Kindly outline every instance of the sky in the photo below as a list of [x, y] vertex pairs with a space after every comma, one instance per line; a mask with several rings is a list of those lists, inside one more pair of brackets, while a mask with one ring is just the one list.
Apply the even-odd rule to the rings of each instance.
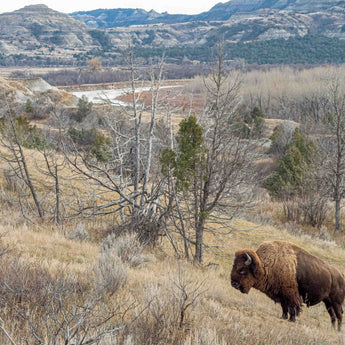
[[220, 2], [225, 2], [228, 0], [96, 0], [98, 1], [90, 0], [14, 0], [10, 1], [6, 0], [0, 0], [0, 13], [13, 11], [24, 7], [25, 6], [35, 4], [44, 4], [52, 9], [60, 12], [69, 13], [77, 11], [86, 11], [94, 9], [105, 8], [109, 9], [118, 8], [141, 8], [148, 11], [152, 9], [160, 13], [166, 11], [172, 14], [197, 14], [208, 10], [216, 4]]

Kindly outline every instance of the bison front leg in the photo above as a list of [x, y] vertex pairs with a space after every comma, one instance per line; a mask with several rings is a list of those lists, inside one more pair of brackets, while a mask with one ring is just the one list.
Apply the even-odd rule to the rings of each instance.
[[290, 316], [289, 321], [291, 322], [295, 322], [296, 318], [296, 308], [293, 306], [292, 308], [291, 306], [288, 308]]
[[281, 303], [282, 311], [282, 319], [284, 319], [284, 320], [288, 319], [288, 305], [284, 303]]
[[298, 316], [299, 315], [301, 311], [301, 307], [297, 305], [291, 305], [288, 307], [288, 311], [290, 315], [289, 321], [291, 322], [295, 322], [296, 320], [296, 316]]

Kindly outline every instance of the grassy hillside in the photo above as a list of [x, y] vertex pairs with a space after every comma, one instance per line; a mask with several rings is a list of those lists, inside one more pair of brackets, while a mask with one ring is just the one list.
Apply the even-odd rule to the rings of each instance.
[[[253, 290], [248, 295], [244, 295], [230, 286], [230, 274], [234, 252], [242, 247], [256, 248], [262, 241], [279, 239], [291, 241], [300, 245], [345, 272], [345, 251], [334, 243], [307, 236], [298, 236], [271, 226], [256, 224], [236, 218], [230, 225], [237, 229], [218, 237], [209, 236], [207, 241], [213, 245], [206, 253], [204, 266], [196, 266], [174, 257], [170, 247], [163, 239], [159, 246], [145, 251], [145, 258], [139, 266], [126, 268], [128, 276], [124, 285], [113, 294], [106, 297], [107, 304], [116, 305], [120, 310], [125, 304], [128, 309], [126, 314], [121, 314], [121, 323], [123, 328], [105, 338], [99, 344], [114, 344], [115, 338], [119, 344], [267, 344], [329, 344], [342, 343], [343, 334], [332, 330], [328, 314], [323, 305], [305, 308], [295, 324], [280, 319], [281, 313], [280, 305], [274, 303], [260, 292]], [[30, 267], [40, 267], [56, 277], [63, 271], [66, 279], [77, 279], [81, 285], [87, 285], [79, 297], [83, 299], [86, 290], [92, 286], [93, 268], [98, 259], [98, 243], [82, 242], [69, 240], [57, 229], [43, 225], [30, 225], [19, 220], [21, 216], [13, 211], [9, 212], [2, 209], [0, 228], [3, 245], [8, 245], [11, 251], [0, 259], [6, 264], [15, 257], [20, 257], [20, 266], [30, 262]], [[9, 306], [2, 306], [2, 316], [5, 328], [12, 337], [16, 344], [21, 344], [20, 339], [28, 336], [28, 326], [22, 329], [23, 321]], [[183, 291], [187, 292], [187, 301], [192, 303], [185, 313], [182, 326], [179, 328]], [[0, 271], [2, 284], [10, 276], [11, 265]], [[6, 344], [6, 337], [1, 332], [0, 339], [1, 343]], [[22, 282], [22, 271], [18, 270], [16, 278]], [[37, 293], [41, 287], [36, 285]], [[43, 322], [38, 328], [44, 328]], [[36, 280], [31, 284], [37, 284]]]

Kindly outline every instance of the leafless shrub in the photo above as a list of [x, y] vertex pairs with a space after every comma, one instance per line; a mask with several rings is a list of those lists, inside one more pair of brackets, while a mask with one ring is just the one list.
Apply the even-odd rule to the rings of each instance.
[[283, 203], [283, 207], [284, 215], [288, 221], [292, 221], [301, 224], [305, 224], [310, 225], [319, 229], [324, 223], [326, 219], [328, 211], [328, 207], [327, 200], [321, 196], [315, 195], [310, 196], [306, 195], [305, 197], [301, 198], [296, 198], [288, 200]]
[[9, 191], [12, 192], [18, 192], [19, 189], [18, 182], [16, 175], [14, 174], [12, 169], [8, 168], [6, 170], [5, 168], [3, 172], [4, 178], [4, 188]]
[[15, 344], [40, 344], [44, 345], [67, 344], [99, 344], [101, 339], [109, 333], [113, 334], [119, 329], [121, 320], [116, 317], [120, 313], [118, 304], [109, 305], [104, 302], [92, 285], [87, 282], [83, 283], [68, 271], [60, 269], [52, 275], [47, 269], [31, 262], [25, 261], [17, 257], [4, 256], [0, 270], [0, 304], [5, 312], [2, 317], [16, 325], [12, 330], [11, 338]]
[[322, 240], [330, 242], [332, 239], [332, 238], [327, 228], [328, 227], [322, 226], [321, 225], [319, 232], [319, 236], [321, 240], [322, 238]]
[[187, 277], [185, 273], [181, 269], [179, 266], [178, 277], [173, 282], [173, 293], [178, 302], [179, 314], [180, 314], [179, 319], [179, 327], [181, 328], [187, 325], [186, 320], [186, 315], [188, 310], [191, 309], [196, 302], [202, 295], [206, 291], [203, 288], [204, 282], [199, 283], [194, 281]]
[[155, 245], [160, 237], [162, 233], [162, 227], [163, 223], [161, 218], [159, 214], [155, 208], [150, 205], [146, 205], [140, 210], [134, 210], [129, 220], [123, 224], [116, 225], [112, 228], [112, 232], [118, 237], [119, 237], [125, 234], [131, 233], [135, 234], [140, 243], [144, 247], [150, 245]]
[[86, 241], [90, 238], [89, 237], [88, 233], [83, 223], [78, 223], [74, 230], [68, 235], [69, 239], [77, 241]]
[[69, 292], [82, 291], [82, 285], [74, 278], [62, 272], [58, 272], [56, 277], [53, 277], [48, 271], [48, 270], [35, 263], [25, 261], [19, 257], [6, 256], [0, 259], [2, 260], [0, 267], [0, 299], [3, 304], [8, 304], [15, 307], [18, 312], [22, 308], [26, 309], [28, 305], [32, 305], [44, 307], [47, 300], [47, 294], [52, 292], [47, 290], [54, 286], [57, 289], [63, 286], [66, 293]]
[[321, 196], [316, 196], [308, 197], [308, 196], [302, 200], [301, 205], [303, 216], [303, 221], [305, 224], [309, 224], [320, 229], [324, 223], [326, 219], [328, 211], [329, 210], [327, 200]]
[[177, 298], [164, 286], [160, 286], [156, 284], [152, 284], [144, 287], [145, 295], [145, 302], [147, 306], [145, 310], [135, 322], [129, 325], [121, 334], [119, 340], [119, 345], [134, 344], [148, 344], [152, 345], [175, 344], [180, 344], [185, 335], [183, 330], [179, 326], [179, 311]]
[[183, 269], [179, 268], [177, 273], [175, 272], [170, 273], [168, 278], [159, 284], [149, 284], [143, 288], [144, 294], [144, 301], [147, 306], [139, 318], [125, 329], [121, 334], [121, 339], [119, 344], [149, 344], [153, 345], [164, 344], [182, 344], [192, 326], [195, 314], [194, 312], [198, 301], [204, 292], [203, 287], [203, 283], [196, 281], [188, 275]]

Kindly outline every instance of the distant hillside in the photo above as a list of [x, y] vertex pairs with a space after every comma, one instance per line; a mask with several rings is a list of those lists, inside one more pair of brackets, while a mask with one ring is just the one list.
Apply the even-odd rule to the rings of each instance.
[[167, 13], [158, 13], [152, 10], [148, 12], [142, 9], [121, 9], [100, 9], [89, 11], [83, 11], [71, 13], [71, 16], [76, 19], [84, 22], [91, 27], [102, 28], [120, 27], [134, 25], [141, 25], [159, 23], [164, 23], [168, 24], [184, 22], [191, 20], [194, 16], [184, 15], [171, 15]]
[[214, 47], [221, 37], [226, 48], [231, 47], [226, 55], [228, 59], [241, 59], [245, 62], [261, 64], [294, 63], [309, 63], [316, 64], [345, 62], [344, 52], [345, 26], [345, 1], [311, 0], [235, 0], [224, 3], [219, 3], [208, 11], [194, 16], [184, 15], [173, 15], [135, 9], [96, 10], [88, 12], [76, 12], [70, 16], [50, 9], [44, 5], [28, 6], [14, 12], [0, 14], [0, 66], [85, 66], [86, 61], [94, 57], [99, 57], [105, 67], [123, 64], [123, 53], [130, 41], [141, 60], [137, 63], [144, 64], [149, 63], [150, 59], [165, 52], [167, 62], [175, 64], [198, 64], [212, 61]]
[[53, 10], [44, 5], [31, 5], [10, 13], [4, 13], [0, 15], [0, 39], [7, 41], [12, 40], [22, 44], [24, 50], [28, 45], [43, 44], [49, 46], [53, 44], [57, 46], [61, 46], [65, 48], [70, 48], [90, 46], [94, 44], [92, 37], [88, 33], [88, 27], [83, 23], [72, 18], [68, 15]]
[[162, 23], [163, 24], [174, 24], [186, 22], [205, 21], [227, 21], [234, 15], [238, 13], [246, 14], [268, 9], [275, 10], [306, 14], [318, 12], [345, 12], [345, 1], [319, 0], [233, 0], [225, 3], [219, 3], [213, 7], [208, 11], [195, 15], [180, 15], [164, 13], [158, 13], [152, 10], [148, 12], [142, 9], [100, 9], [89, 11], [84, 11], [76, 12], [69, 14], [74, 18], [80, 20], [93, 27], [105, 28]]
[[15, 65], [38, 65], [44, 63], [49, 65], [71, 64], [75, 54], [85, 54], [92, 50], [103, 49], [106, 44], [106, 35], [102, 32], [97, 32], [82, 22], [74, 19], [66, 14], [55, 11], [44, 5], [32, 5], [13, 12], [0, 14], [0, 63], [5, 60], [6, 66], [6, 57], [10, 55]]

